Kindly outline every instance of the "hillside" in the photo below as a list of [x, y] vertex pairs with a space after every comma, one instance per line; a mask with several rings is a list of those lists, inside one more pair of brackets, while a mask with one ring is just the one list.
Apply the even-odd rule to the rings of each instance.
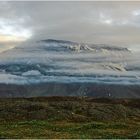
[[80, 97], [55, 97], [49, 97], [27, 98], [16, 98], [0, 99], [0, 138], [140, 138], [140, 99], [110, 99], [102, 98]]
[[119, 85], [113, 84], [115, 85], [106, 84], [83, 83], [64, 83], [56, 82], [58, 83], [50, 82], [52, 83], [47, 83], [41, 84], [43, 83], [37, 84], [26, 85], [8, 84], [0, 84], [0, 97], [6, 98], [25, 97], [36, 97], [43, 96], [41, 97], [52, 96], [85, 96], [98, 98], [97, 97], [103, 98], [101, 97], [108, 98], [140, 98], [140, 86], [138, 85]]

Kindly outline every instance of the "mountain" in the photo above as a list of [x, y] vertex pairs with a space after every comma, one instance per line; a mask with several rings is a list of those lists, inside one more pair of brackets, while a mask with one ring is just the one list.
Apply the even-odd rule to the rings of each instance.
[[131, 57], [131, 52], [127, 48], [123, 48], [115, 46], [106, 45], [100, 44], [95, 44], [79, 43], [68, 41], [48, 39], [49, 40], [43, 40], [22, 45], [1, 53], [0, 58], [0, 83], [23, 84], [31, 84], [49, 82], [58, 82], [65, 83], [82, 82], [113, 84], [137, 84], [140, 82], [138, 72], [133, 71], [131, 66], [131, 71], [127, 70], [130, 69], [129, 64], [129, 60], [127, 59]]
[[68, 41], [48, 39], [49, 40], [42, 40], [35, 42], [25, 43], [19, 46], [1, 53], [0, 56], [0, 97], [21, 97], [44, 96], [83, 96], [104, 97], [127, 98], [139, 98], [140, 88], [140, 65], [138, 57], [134, 57], [134, 54], [127, 49], [115, 46], [100, 44], [95, 44], [79, 43]]

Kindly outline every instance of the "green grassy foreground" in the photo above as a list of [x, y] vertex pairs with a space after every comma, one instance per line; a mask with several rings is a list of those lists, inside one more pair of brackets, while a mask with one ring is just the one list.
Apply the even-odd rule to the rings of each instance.
[[37, 98], [24, 98], [4, 99], [0, 99], [0, 138], [55, 138], [59, 139], [66, 138], [85, 138], [83, 139], [92, 138], [140, 138], [140, 99], [98, 99], [86, 97], [39, 97]]

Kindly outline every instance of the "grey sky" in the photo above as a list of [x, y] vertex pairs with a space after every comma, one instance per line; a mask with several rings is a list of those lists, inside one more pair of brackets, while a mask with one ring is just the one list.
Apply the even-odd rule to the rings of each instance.
[[[18, 41], [32, 39], [37, 40], [51, 38], [56, 39], [60, 39], [76, 41], [81, 42], [100, 43], [111, 44], [132, 45], [136, 45], [140, 44], [140, 2], [93, 2], [47, 2], [39, 2], [41, 1], [32, 2], [26, 1], [28, 2], [0, 2], [0, 43], [7, 42], [16, 42]], [[7, 37], [9, 37], [8, 39], [2, 40]]]

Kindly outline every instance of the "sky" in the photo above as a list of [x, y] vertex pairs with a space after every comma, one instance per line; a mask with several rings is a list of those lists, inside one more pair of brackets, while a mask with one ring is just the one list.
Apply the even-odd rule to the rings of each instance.
[[60, 2], [51, 1], [53, 2], [45, 1], [36, 1], [32, 2], [26, 1], [15, 1], [8, 2], [4, 1], [0, 1], [0, 49], [2, 50], [11, 48], [20, 43], [24, 41], [47, 39], [54, 39], [69, 40], [79, 42], [84, 42], [98, 44], [109, 44], [127, 46], [132, 46], [136, 51], [140, 46], [140, 1], [134, 2], [127, 2], [129, 1], [122, 2], [117, 1], [115, 2], [103, 1], [105, 2], [98, 1], [82, 2], [66, 1]]

